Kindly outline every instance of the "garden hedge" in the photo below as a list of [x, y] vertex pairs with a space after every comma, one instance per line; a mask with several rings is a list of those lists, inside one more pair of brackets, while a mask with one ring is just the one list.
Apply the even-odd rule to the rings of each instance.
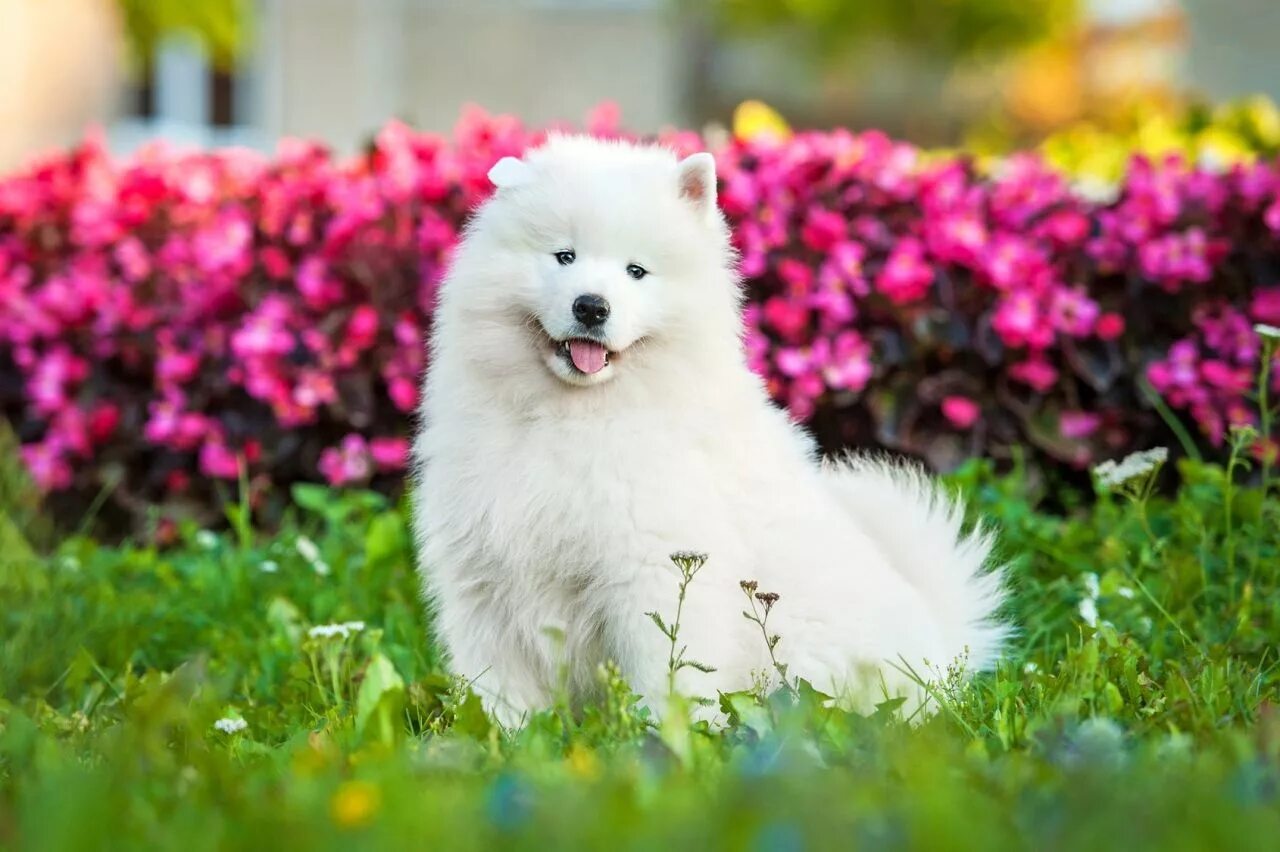
[[[1032, 154], [1007, 157], [987, 174], [964, 156], [936, 156], [876, 133], [838, 130], [717, 143], [721, 204], [735, 232], [746, 293], [747, 355], [775, 399], [812, 428], [825, 447], [880, 447], [916, 455], [942, 470], [978, 453], [1005, 458], [1022, 446], [1036, 465], [1083, 469], [1098, 460], [1171, 440], [1170, 417], [1184, 419], [1201, 452], [1221, 448], [1231, 424], [1259, 423], [1253, 388], [1262, 349], [1256, 323], [1280, 324], [1280, 163], [1264, 161], [1215, 170], [1181, 161], [1134, 158], [1124, 179], [1108, 193], [1082, 192]], [[0, 406], [20, 439], [27, 469], [63, 512], [76, 512], [101, 493], [110, 507], [145, 514], [157, 505], [216, 513], [243, 473], [252, 499], [266, 510], [290, 483], [308, 480], [396, 488], [402, 478], [435, 292], [467, 213], [490, 192], [485, 173], [496, 159], [536, 144], [546, 132], [476, 110], [465, 114], [449, 138], [389, 123], [361, 156], [343, 161], [308, 141], [284, 140], [272, 157], [244, 150], [182, 151], [155, 145], [123, 160], [111, 158], [97, 138], [0, 181]], [[620, 135], [613, 110], [600, 109], [586, 121], [589, 133]], [[671, 131], [659, 138], [682, 153], [705, 147], [697, 133]], [[1254, 450], [1275, 452], [1267, 437]]]

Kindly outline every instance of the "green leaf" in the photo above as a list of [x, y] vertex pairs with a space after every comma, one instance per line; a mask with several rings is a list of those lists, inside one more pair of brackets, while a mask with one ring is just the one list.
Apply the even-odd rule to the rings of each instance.
[[291, 494], [295, 503], [306, 510], [320, 514], [328, 514], [336, 501], [333, 492], [325, 487], [310, 483], [295, 483], [291, 489]]
[[405, 684], [392, 662], [379, 652], [369, 662], [357, 697], [356, 708], [356, 730], [365, 739], [374, 739], [386, 745], [394, 744], [403, 730], [400, 719], [405, 699]]
[[474, 691], [468, 690], [467, 694], [463, 701], [454, 707], [454, 718], [452, 730], [462, 735], [469, 736], [478, 741], [484, 741], [488, 736], [493, 724], [490, 718], [484, 709], [482, 701]]
[[409, 540], [405, 524], [400, 515], [393, 511], [386, 511], [375, 516], [369, 526], [365, 538], [365, 551], [367, 563], [371, 565], [394, 561], [407, 556], [409, 551]]

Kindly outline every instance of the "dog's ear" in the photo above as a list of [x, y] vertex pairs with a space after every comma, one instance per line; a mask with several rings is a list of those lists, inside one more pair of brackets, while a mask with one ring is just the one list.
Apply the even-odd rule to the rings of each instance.
[[523, 161], [514, 157], [503, 157], [490, 170], [487, 175], [491, 183], [498, 189], [513, 188], [531, 182], [533, 178], [532, 169]]
[[714, 158], [710, 153], [702, 152], [690, 156], [681, 161], [678, 166], [678, 179], [680, 196], [696, 206], [705, 216], [710, 216], [714, 213], [716, 204], [716, 175]]

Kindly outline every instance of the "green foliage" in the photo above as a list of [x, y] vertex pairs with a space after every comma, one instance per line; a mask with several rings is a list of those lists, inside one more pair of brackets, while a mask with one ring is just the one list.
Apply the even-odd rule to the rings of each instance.
[[141, 60], [151, 55], [158, 42], [174, 33], [184, 33], [197, 39], [208, 51], [214, 62], [222, 66], [230, 65], [243, 49], [248, 37], [252, 6], [249, 0], [119, 0], [131, 49], [136, 59]]
[[818, 49], [816, 54], [829, 57], [853, 50], [875, 39], [887, 39], [916, 49], [923, 54], [952, 59], [1003, 52], [1039, 40], [1077, 17], [1078, 0], [1045, 0], [1030, 3], [1020, 0], [856, 0], [704, 0], [717, 20], [730, 28], [749, 33], [780, 31], [795, 33]]
[[[753, 690], [717, 697], [725, 728], [691, 721], [695, 707], [675, 701], [657, 727], [612, 666], [600, 670], [599, 701], [575, 713], [564, 700], [513, 732], [493, 724], [468, 686], [448, 677], [433, 650], [418, 594], [403, 510], [375, 495], [302, 489], [297, 509], [274, 538], [184, 527], [174, 548], [106, 547], [82, 536], [66, 540], [50, 556], [0, 561], [4, 632], [0, 650], [0, 846], [17, 849], [111, 848], [564, 848], [574, 846], [737, 848], [1269, 848], [1280, 829], [1280, 719], [1274, 709], [1280, 684], [1280, 498], [1229, 480], [1221, 467], [1182, 462], [1172, 497], [1153, 496], [1151, 472], [1104, 490], [1091, 503], [1054, 516], [1037, 510], [1038, 496], [1020, 474], [999, 478], [974, 462], [954, 479], [1001, 531], [1020, 633], [1001, 668], [968, 684], [953, 676], [930, 686], [942, 708], [932, 718], [908, 725], [895, 701], [864, 717], [827, 707], [823, 695], [801, 680], [767, 694]], [[677, 612], [655, 618], [672, 642], [672, 669], [682, 661]], [[785, 667], [788, 642], [773, 639], [758, 609], [763, 637]]]

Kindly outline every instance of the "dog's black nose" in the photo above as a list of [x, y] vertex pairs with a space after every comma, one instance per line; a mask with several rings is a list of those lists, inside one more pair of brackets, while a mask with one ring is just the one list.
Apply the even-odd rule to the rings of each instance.
[[594, 294], [580, 295], [573, 303], [573, 313], [576, 319], [585, 326], [594, 327], [603, 324], [608, 318], [610, 311], [609, 303], [603, 297]]

